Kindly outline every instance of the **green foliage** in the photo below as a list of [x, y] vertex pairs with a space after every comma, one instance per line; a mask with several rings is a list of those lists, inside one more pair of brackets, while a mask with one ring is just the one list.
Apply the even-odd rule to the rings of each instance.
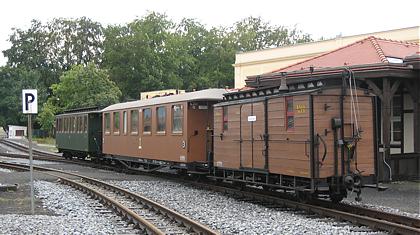
[[116, 82], [122, 91], [124, 91], [124, 98], [129, 98], [133, 99], [138, 98], [139, 92], [166, 88], [177, 83], [172, 80], [173, 75], [169, 68], [171, 67], [166, 42], [171, 35], [169, 31], [173, 26], [173, 23], [167, 19], [165, 15], [155, 13], [151, 13], [141, 19], [137, 19], [125, 26], [111, 26], [106, 29], [105, 33], [103, 65], [108, 69], [112, 80]]
[[60, 110], [58, 111], [70, 109], [97, 106], [103, 106], [112, 104], [118, 102], [122, 92], [117, 87], [114, 82], [110, 80], [107, 71], [102, 69], [97, 68], [94, 64], [90, 63], [87, 66], [79, 65], [74, 66], [71, 70], [64, 73], [60, 78], [60, 83], [52, 85], [53, 94], [49, 99], [52, 104]]
[[248, 51], [257, 50], [282, 46], [291, 44], [311, 41], [309, 34], [304, 34], [300, 31], [295, 28], [289, 29], [283, 26], [278, 26], [272, 25], [268, 22], [264, 21], [261, 17], [248, 17], [236, 23], [235, 24], [231, 33], [233, 39], [236, 43], [236, 49], [239, 51]]
[[51, 132], [53, 128], [56, 114], [65, 110], [79, 108], [98, 106], [106, 106], [118, 102], [121, 95], [121, 92], [112, 80], [110, 80], [107, 71], [96, 67], [93, 63], [90, 63], [85, 66], [81, 65], [76, 65], [70, 70], [64, 73], [60, 78], [60, 83], [52, 85], [52, 94], [44, 104], [42, 110], [39, 115], [37, 120], [40, 124], [42, 129]]
[[58, 82], [59, 77], [63, 71], [67, 71], [71, 66], [79, 64], [86, 64], [89, 62], [99, 63], [102, 50], [103, 33], [101, 24], [94, 22], [89, 19], [83, 17], [75, 20], [63, 19], [55, 19], [45, 24], [43, 24], [35, 19], [28, 30], [14, 29], [13, 34], [8, 38], [12, 46], [3, 52], [4, 56], [8, 58], [8, 65], [14, 67], [22, 67], [26, 69], [37, 70], [42, 76], [44, 85], [47, 89], [53, 84]]
[[105, 31], [103, 66], [109, 70], [111, 79], [117, 83], [124, 95], [124, 99], [137, 99], [140, 92], [168, 88], [187, 89], [185, 90], [202, 89], [213, 87], [233, 87], [234, 73], [233, 66], [236, 52], [276, 47], [288, 44], [310, 41], [309, 35], [303, 34], [296, 29], [290, 29], [280, 26], [273, 26], [259, 18], [250, 17], [238, 22], [232, 28], [214, 28], [208, 29], [200, 23], [192, 19], [184, 19], [178, 24], [171, 21], [164, 15], [153, 12], [124, 26], [110, 26]]
[[59, 108], [58, 108], [53, 105], [51, 100], [49, 100], [45, 103], [44, 103], [41, 110], [42, 110], [37, 117], [37, 119], [36, 119], [39, 123], [41, 127], [41, 129], [48, 132], [50, 136], [51, 136], [55, 121], [55, 114], [58, 113]]
[[0, 67], [0, 97], [2, 97], [0, 100], [0, 126], [6, 127], [8, 125], [21, 125], [26, 123], [26, 116], [22, 114], [22, 89], [38, 89], [38, 103], [43, 103], [46, 99], [46, 90], [41, 83], [41, 76], [38, 72], [24, 69], [22, 68], [13, 68], [6, 66], [4, 67]]

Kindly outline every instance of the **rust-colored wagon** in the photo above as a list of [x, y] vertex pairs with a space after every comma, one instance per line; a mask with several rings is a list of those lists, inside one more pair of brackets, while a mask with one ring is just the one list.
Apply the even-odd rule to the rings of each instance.
[[353, 189], [359, 194], [362, 177], [372, 178], [375, 173], [375, 153], [374, 138], [375, 134], [373, 97], [366, 91], [360, 89], [354, 90], [337, 87], [317, 87], [312, 83], [312, 89], [291, 92], [287, 90], [283, 91], [278, 87], [255, 89], [226, 94], [225, 102], [214, 105], [214, 167], [212, 177], [218, 179], [240, 183], [259, 185], [266, 188], [290, 190], [305, 196], [326, 194], [334, 200], [339, 202], [346, 194], [347, 189]]

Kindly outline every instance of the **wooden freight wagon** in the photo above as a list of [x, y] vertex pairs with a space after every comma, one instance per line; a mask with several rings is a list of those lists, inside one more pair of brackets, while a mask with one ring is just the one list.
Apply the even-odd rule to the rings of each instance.
[[200, 91], [123, 103], [115, 104], [103, 109], [103, 152], [105, 158], [115, 160], [130, 168], [156, 170], [166, 166], [174, 168], [196, 171], [207, 168], [207, 154], [211, 136], [208, 131], [213, 128], [213, 114], [212, 105], [222, 100], [226, 89], [209, 89]]
[[345, 190], [341, 185], [351, 185], [358, 184], [361, 176], [369, 177], [374, 174], [374, 120], [373, 97], [361, 90], [346, 90], [346, 95], [341, 96], [341, 88], [322, 88], [291, 92], [281, 91], [276, 87], [251, 90], [227, 94], [225, 101], [214, 106], [214, 178], [260, 185], [269, 188], [279, 188], [314, 193], [328, 192], [333, 187], [337, 187], [336, 199], [340, 199]]

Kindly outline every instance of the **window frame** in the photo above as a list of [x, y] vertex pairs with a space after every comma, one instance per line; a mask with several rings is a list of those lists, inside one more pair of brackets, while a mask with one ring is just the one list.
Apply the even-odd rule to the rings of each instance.
[[67, 133], [68, 129], [68, 121], [67, 117], [63, 117], [64, 123], [63, 133]]
[[[184, 126], [184, 105], [182, 104], [175, 104], [171, 106], [171, 133], [175, 135], [179, 135], [183, 134]], [[173, 109], [177, 106], [179, 106], [181, 111], [181, 117], [180, 115], [181, 123], [180, 121], [181, 126], [181, 130], [174, 130], [175, 124], [174, 126], [175, 120], [175, 109]], [[178, 116], [177, 118], [179, 118]]]
[[[156, 133], [162, 135], [166, 134], [166, 123], [167, 117], [166, 106], [160, 106], [156, 107]], [[159, 125], [162, 124], [159, 119], [160, 117], [159, 110], [163, 110], [163, 130], [161, 130], [159, 129]]]
[[72, 117], [73, 121], [73, 133], [77, 133], [77, 117], [75, 116]]
[[84, 115], [83, 118], [83, 130], [82, 128], [83, 133], [87, 133], [88, 131], [88, 115]]
[[229, 127], [229, 123], [228, 119], [229, 121], [228, 110], [228, 106], [223, 106], [222, 109], [222, 132], [228, 131]]
[[[288, 96], [286, 97], [285, 98], [285, 123], [286, 131], [294, 131], [295, 129], [295, 118], [294, 105], [293, 96]], [[290, 116], [293, 120], [293, 126], [291, 127], [289, 127], [289, 118]], [[291, 107], [291, 111], [289, 111], [289, 107]], [[291, 104], [289, 104], [289, 101], [291, 101]]]
[[[391, 118], [391, 126], [390, 130], [391, 134], [390, 143], [393, 144], [401, 144], [403, 140], [403, 133], [404, 135], [403, 124], [402, 115], [404, 111], [403, 96], [400, 94], [395, 94], [393, 98], [392, 97]], [[395, 133], [399, 133], [400, 140], [397, 139], [396, 141], [397, 134]], [[399, 126], [399, 130], [395, 130], [398, 129], [398, 128], [395, 128], [395, 124], [399, 125]], [[395, 112], [398, 111], [397, 113]]]
[[[139, 131], [139, 120], [140, 114], [138, 113], [140, 113], [138, 109], [133, 109], [131, 110], [130, 111], [130, 134], [133, 135], [138, 135]], [[137, 119], [135, 122], [133, 119], [133, 113], [136, 113], [137, 115]], [[136, 130], [132, 130], [135, 128], [133, 128], [133, 124], [137, 125], [136, 126]]]
[[60, 133], [60, 125], [61, 121], [59, 117], [56, 119], [56, 132], [59, 133]]
[[[113, 123], [112, 127], [112, 131], [114, 135], [119, 135], [120, 133], [121, 124], [120, 111], [115, 111], [111, 113], [113, 114], [112, 117], [113, 117], [112, 122]], [[116, 117], [118, 117], [118, 122], [116, 122]], [[118, 124], [118, 128], [117, 126]]]
[[[152, 109], [150, 108], [143, 108], [142, 111], [142, 131], [143, 135], [151, 135], [152, 131]], [[146, 113], [146, 109], [149, 112], [150, 116], [148, 119], [147, 121], [145, 117]], [[146, 124], [146, 120], [150, 129], [149, 131], [145, 131]]]
[[[109, 112], [105, 113], [104, 114], [104, 131], [105, 135], [110, 135], [111, 133], [111, 113]], [[107, 126], [108, 124], [108, 128]]]
[[122, 133], [125, 135], [127, 135], [128, 131], [128, 114], [126, 110], [123, 111], [122, 124], [122, 130], [123, 128]]
[[82, 124], [82, 119], [80, 115], [79, 114], [76, 118], [76, 131], [77, 133], [81, 133], [82, 131], [81, 132]]

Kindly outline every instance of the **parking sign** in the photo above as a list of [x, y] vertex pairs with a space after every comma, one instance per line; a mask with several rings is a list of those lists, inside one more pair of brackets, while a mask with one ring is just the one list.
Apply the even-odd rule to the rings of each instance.
[[22, 91], [22, 109], [24, 114], [36, 114], [38, 113], [37, 94], [37, 90], [35, 89], [25, 89], [23, 90]]

